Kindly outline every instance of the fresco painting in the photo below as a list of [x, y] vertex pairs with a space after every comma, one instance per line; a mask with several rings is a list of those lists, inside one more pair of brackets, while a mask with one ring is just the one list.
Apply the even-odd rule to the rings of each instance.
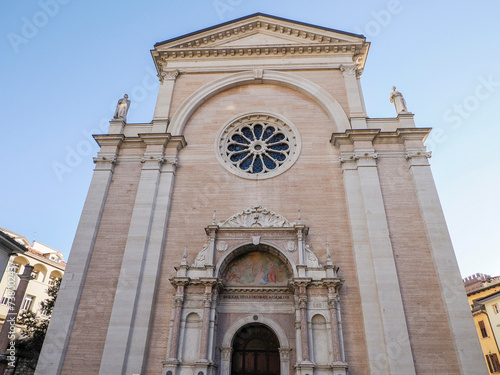
[[223, 276], [226, 285], [251, 286], [264, 286], [268, 285], [277, 286], [283, 286], [287, 285], [288, 280], [291, 276], [291, 273], [283, 261], [273, 255], [268, 253], [255, 251], [243, 255], [233, 260], [228, 266]]

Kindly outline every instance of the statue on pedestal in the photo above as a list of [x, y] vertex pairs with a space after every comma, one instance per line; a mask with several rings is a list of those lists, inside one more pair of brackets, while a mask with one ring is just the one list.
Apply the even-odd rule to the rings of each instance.
[[390, 103], [394, 103], [396, 110], [397, 114], [404, 113], [408, 113], [406, 102], [402, 94], [398, 91], [396, 91], [396, 87], [394, 86], [392, 87], [392, 91], [390, 94]]
[[126, 123], [126, 118], [128, 110], [130, 106], [131, 101], [129, 99], [128, 101], [128, 96], [126, 93], [123, 98], [122, 98], [118, 101], [115, 113], [113, 119], [116, 120], [121, 120]]

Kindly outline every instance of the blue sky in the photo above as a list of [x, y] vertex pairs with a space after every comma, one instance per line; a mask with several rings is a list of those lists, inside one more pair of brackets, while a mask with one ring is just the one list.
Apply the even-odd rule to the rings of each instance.
[[369, 117], [394, 117], [396, 112], [387, 97], [393, 84], [404, 94], [410, 111], [414, 113], [417, 126], [434, 128], [427, 145], [434, 154], [430, 161], [463, 277], [478, 272], [500, 275], [499, 237], [500, 231], [498, 188], [500, 181], [500, 159], [497, 155], [500, 126], [497, 114], [500, 101], [500, 49], [498, 45], [500, 4], [496, 1], [434, 1], [420, 0], [358, 1], [230, 0], [146, 1], [138, 2], [58, 0], [22, 1], [4, 0], [0, 5], [0, 97], [2, 141], [0, 148], [0, 226], [24, 235], [61, 251], [68, 255], [90, 181], [97, 148], [89, 134], [105, 132], [119, 98], [128, 92], [133, 104], [128, 115], [128, 122], [148, 122], [152, 119], [158, 86], [149, 50], [157, 42], [253, 13], [260, 12], [364, 35], [372, 42], [362, 81]]

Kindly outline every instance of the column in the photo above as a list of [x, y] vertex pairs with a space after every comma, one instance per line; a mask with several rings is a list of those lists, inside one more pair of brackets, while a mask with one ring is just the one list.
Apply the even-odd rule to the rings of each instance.
[[222, 284], [219, 280], [214, 286], [214, 289], [212, 293], [212, 297], [210, 313], [210, 324], [208, 338], [209, 338], [208, 343], [208, 351], [207, 358], [209, 363], [214, 363], [214, 348], [216, 336], [216, 328], [217, 324], [216, 321], [217, 311], [217, 307], [220, 290]]
[[164, 244], [171, 196], [174, 180], [177, 153], [185, 144], [183, 137], [172, 137], [168, 134], [141, 134], [140, 138], [146, 145], [146, 150], [141, 161], [143, 164], [120, 273], [108, 329], [99, 373], [107, 375], [127, 373], [141, 373], [145, 353], [147, 349], [147, 339], [150, 325], [157, 278]]
[[365, 106], [359, 81], [360, 71], [357, 64], [347, 64], [345, 65], [340, 65], [340, 69], [343, 75], [349, 107], [349, 116], [351, 123], [352, 129], [367, 129], [366, 119], [367, 115], [366, 114]]
[[75, 236], [66, 270], [62, 280], [56, 303], [35, 372], [36, 375], [49, 375], [60, 374], [64, 361], [86, 276], [94, 245], [112, 177], [119, 148], [124, 139], [124, 135], [99, 135], [94, 137], [101, 147], [100, 151], [94, 161], [96, 165]]
[[311, 278], [295, 278], [292, 285], [295, 287], [296, 301], [296, 310], [298, 307], [299, 313], [297, 317], [299, 319], [296, 323], [297, 342], [300, 342], [300, 352], [299, 349], [299, 344], [297, 350], [297, 365], [300, 369], [305, 368], [312, 370], [312, 364], [310, 361], [309, 347], [308, 330], [308, 319], [307, 296], [307, 286], [311, 283]]
[[161, 84], [159, 90], [155, 111], [153, 118], [153, 124], [152, 133], [166, 133], [169, 121], [169, 117], [175, 83], [177, 77], [180, 71], [176, 70], [168, 70], [164, 69], [158, 74]]
[[23, 274], [17, 275], [20, 279], [13, 298], [14, 304], [8, 303], [9, 308], [0, 333], [0, 372], [2, 375], [7, 367], [7, 362], [11, 362], [5, 358], [9, 355], [6, 352], [10, 342], [9, 335], [12, 326], [15, 326], [19, 310], [21, 306], [30, 280], [32, 279], [31, 274], [34, 267], [30, 265], [25, 265]]
[[168, 357], [167, 362], [172, 362], [177, 363], [178, 359], [177, 357], [179, 345], [179, 340], [180, 324], [182, 313], [182, 307], [184, 299], [184, 295], [185, 287], [188, 283], [188, 279], [182, 280], [177, 280], [177, 278], [171, 282], [177, 287], [176, 294], [174, 298], [174, 308], [172, 328], [168, 351]]
[[208, 360], [207, 352], [209, 337], [210, 319], [212, 303], [212, 290], [214, 283], [215, 285], [216, 280], [212, 279], [201, 279], [201, 281], [205, 287], [204, 299], [203, 300], [204, 306], [202, 326], [202, 331], [201, 342], [200, 347], [199, 358], [198, 362], [206, 363]]
[[449, 327], [454, 346], [461, 375], [479, 373], [487, 373], [484, 359], [481, 355], [482, 351], [479, 344], [476, 331], [471, 315], [469, 306], [453, 248], [428, 160], [431, 152], [427, 152], [423, 143], [430, 129], [398, 129], [399, 134], [405, 145], [406, 156], [418, 199], [421, 214], [425, 227], [432, 257], [441, 292], [443, 304], [447, 315]]
[[345, 134], [337, 134], [332, 138], [333, 142], [340, 150], [352, 237], [362, 304], [366, 341], [371, 371], [375, 373], [396, 374], [403, 372], [408, 375], [415, 374], [415, 371], [401, 295], [381, 189], [376, 162], [377, 157], [372, 142], [380, 130], [347, 130]]
[[328, 303], [330, 315], [330, 321], [332, 338], [333, 354], [333, 362], [342, 362], [340, 351], [340, 347], [339, 332], [337, 314], [337, 293], [336, 286], [334, 282], [324, 282], [328, 289]]

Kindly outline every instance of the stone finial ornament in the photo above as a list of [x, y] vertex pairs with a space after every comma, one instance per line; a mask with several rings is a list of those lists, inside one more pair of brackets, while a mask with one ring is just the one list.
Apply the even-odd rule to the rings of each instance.
[[406, 102], [402, 94], [398, 91], [397, 91], [395, 86], [392, 87], [392, 91], [390, 94], [390, 103], [394, 103], [396, 110], [397, 114], [404, 113], [408, 113]]
[[181, 263], [181, 265], [187, 265], [187, 246], [185, 246], [185, 247], [182, 260]]
[[126, 123], [126, 118], [128, 110], [132, 101], [128, 100], [128, 96], [126, 93], [123, 98], [122, 98], [118, 101], [115, 113], [113, 119], [116, 120], [121, 120]]

